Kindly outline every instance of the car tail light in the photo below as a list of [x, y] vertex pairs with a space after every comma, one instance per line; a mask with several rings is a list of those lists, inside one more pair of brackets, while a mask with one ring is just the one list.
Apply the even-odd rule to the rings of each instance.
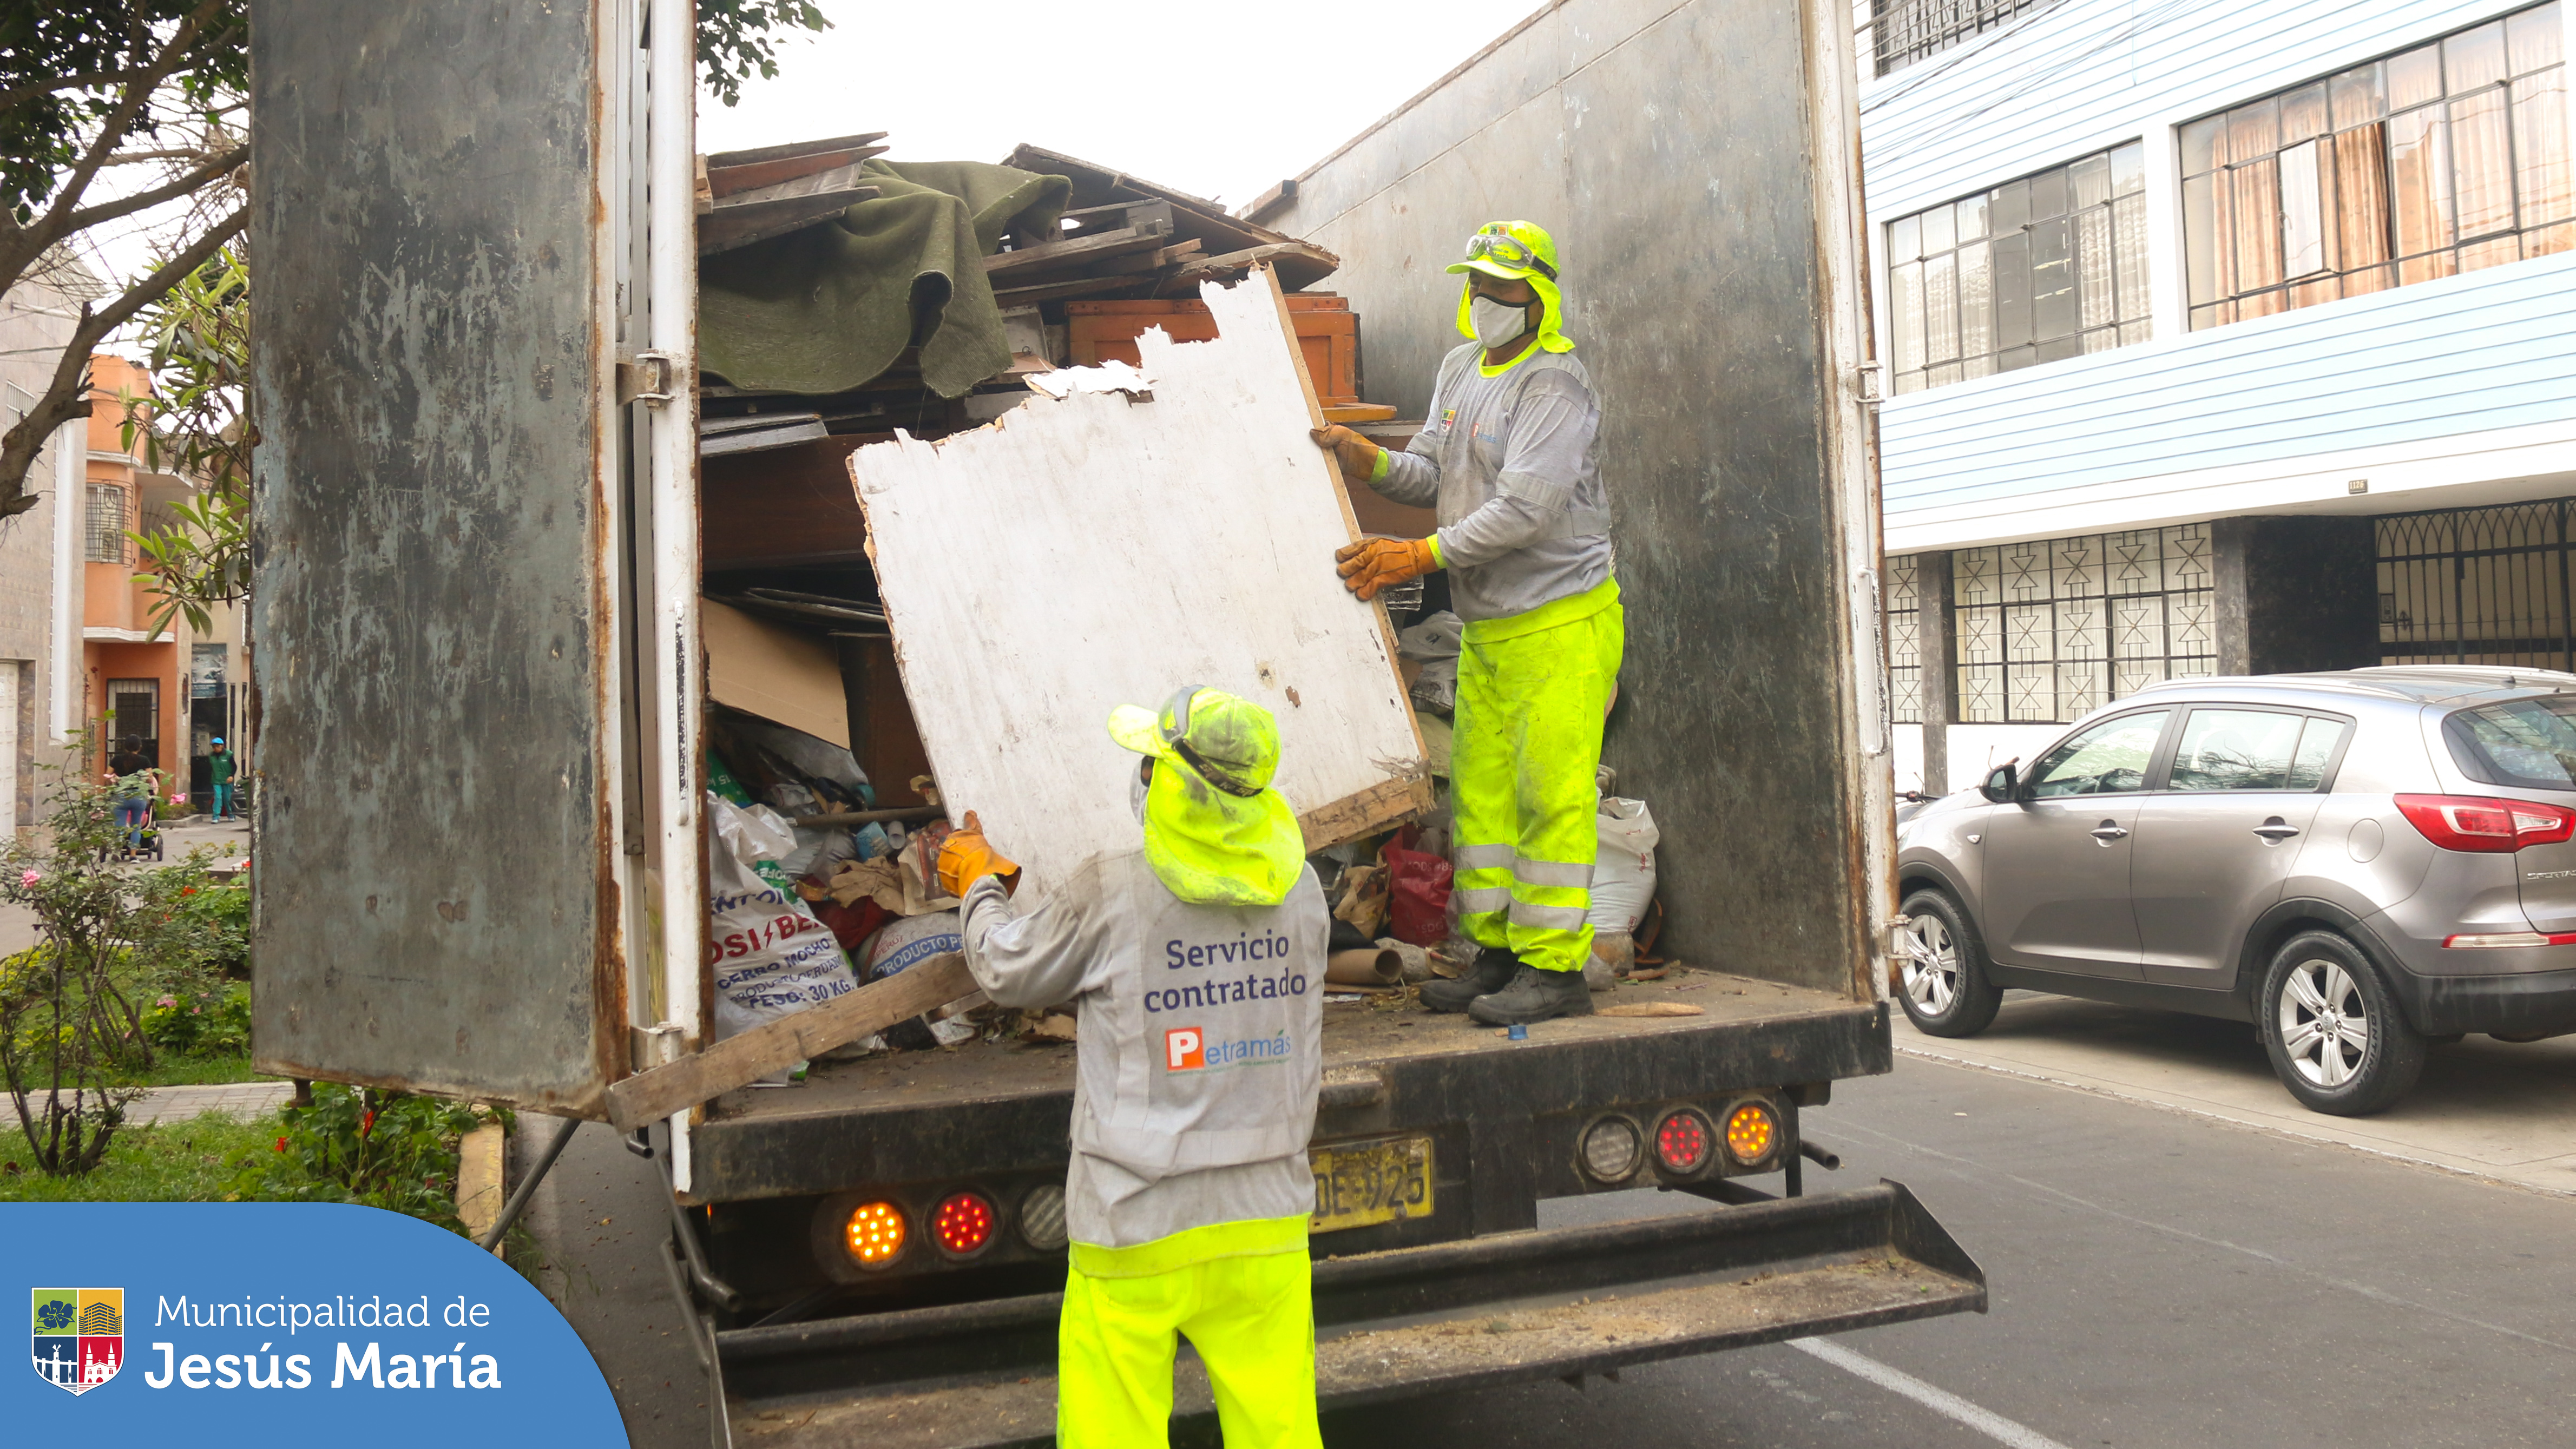
[[876, 1268], [888, 1264], [901, 1254], [909, 1233], [904, 1214], [895, 1203], [880, 1200], [863, 1204], [852, 1211], [845, 1227], [845, 1244], [851, 1256], [863, 1267]]
[[2511, 853], [2528, 846], [2565, 842], [2576, 836], [2576, 810], [2533, 801], [2459, 796], [2397, 795], [2395, 801], [2402, 814], [2428, 841], [2444, 849], [2476, 853]]
[[1655, 1150], [1658, 1160], [1666, 1171], [1678, 1175], [1695, 1173], [1707, 1165], [1712, 1154], [1714, 1134], [1707, 1119], [1694, 1109], [1676, 1109], [1661, 1120], [1655, 1131]]
[[998, 1218], [991, 1202], [979, 1193], [965, 1191], [953, 1194], [939, 1203], [933, 1214], [931, 1228], [934, 1238], [943, 1252], [956, 1257], [970, 1256], [985, 1247], [993, 1237]]
[[1597, 1180], [1607, 1183], [1619, 1182], [1633, 1174], [1639, 1164], [1642, 1146], [1639, 1132], [1632, 1123], [1621, 1117], [1612, 1116], [1599, 1119], [1586, 1129], [1581, 1144], [1581, 1154], [1585, 1170]]
[[1752, 1166], [1769, 1156], [1778, 1140], [1778, 1122], [1773, 1110], [1764, 1102], [1748, 1101], [1735, 1108], [1728, 1116], [1724, 1137], [1729, 1153], [1739, 1165]]
[[2448, 949], [2492, 949], [2576, 945], [2576, 932], [2548, 933], [2524, 931], [2474, 934], [2455, 934], [2447, 937], [2442, 944]]

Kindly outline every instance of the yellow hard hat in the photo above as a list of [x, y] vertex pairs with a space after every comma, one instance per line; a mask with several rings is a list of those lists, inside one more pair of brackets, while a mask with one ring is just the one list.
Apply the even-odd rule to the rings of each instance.
[[[1504, 280], [1527, 280], [1545, 304], [1539, 332], [1539, 348], [1552, 352], [1569, 352], [1576, 344], [1561, 330], [1564, 310], [1554, 241], [1546, 230], [1529, 221], [1497, 221], [1486, 224], [1469, 238], [1464, 259], [1445, 268], [1448, 273], [1482, 272]], [[1472, 285], [1462, 287], [1457, 310], [1457, 326], [1462, 337], [1475, 337], [1471, 316]]]

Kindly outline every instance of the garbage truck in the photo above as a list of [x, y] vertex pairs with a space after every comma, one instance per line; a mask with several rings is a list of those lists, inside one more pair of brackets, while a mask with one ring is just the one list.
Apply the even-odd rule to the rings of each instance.
[[[1009, 1039], [813, 1062], [801, 1086], [766, 1090], [782, 1040], [716, 1037], [705, 909], [708, 696], [702, 548], [729, 502], [701, 460], [692, 9], [687, 0], [392, 6], [273, 0], [253, 35], [258, 452], [253, 523], [257, 754], [254, 1052], [262, 1072], [491, 1101], [564, 1122], [615, 1122], [672, 1202], [664, 1261], [707, 1375], [717, 1442], [959, 1446], [1048, 1438], [1073, 1052]], [[1823, 0], [1556, 0], [1269, 198], [1265, 213], [1341, 255], [1339, 285], [1369, 316], [1369, 387], [1418, 416], [1457, 305], [1441, 266], [1481, 222], [1528, 216], [1559, 239], [1573, 335], [1606, 401], [1600, 450], [1630, 634], [1605, 759], [1660, 821], [1661, 952], [1690, 969], [1617, 995], [1696, 1011], [1564, 1019], [1510, 1035], [1368, 1000], [1327, 1007], [1313, 1238], [1320, 1391], [1326, 1409], [1552, 1377], [1987, 1307], [1982, 1270], [1901, 1184], [1818, 1185], [1835, 1082], [1890, 1071], [1891, 769], [1878, 604], [1878, 527], [1849, 9]], [[1550, 1225], [1543, 1203], [1653, 1187], [1674, 1194], [1661, 1215]], [[915, 984], [880, 1016], [938, 1006], [959, 981], [920, 967], [862, 992]], [[1178, 1414], [1209, 1415], [1206, 1379], [1184, 1360]]]

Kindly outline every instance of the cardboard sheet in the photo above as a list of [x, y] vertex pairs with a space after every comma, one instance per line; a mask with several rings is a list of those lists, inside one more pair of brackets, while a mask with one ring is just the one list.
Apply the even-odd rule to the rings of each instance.
[[846, 697], [835, 653], [823, 641], [711, 600], [701, 600], [701, 629], [708, 656], [709, 694], [715, 702], [797, 729], [845, 748], [849, 745]]
[[1157, 330], [1139, 339], [1149, 393], [1069, 389], [1063, 398], [1037, 396], [987, 427], [932, 443], [906, 438], [861, 448], [850, 459], [907, 692], [952, 819], [977, 810], [995, 847], [1027, 867], [1039, 891], [1095, 854], [1137, 844], [1128, 788], [1137, 762], [1105, 735], [1110, 709], [1125, 702], [1156, 708], [1185, 683], [1226, 689], [1270, 707], [1280, 722], [1284, 754], [1277, 784], [1305, 824], [1310, 849], [1368, 833], [1430, 804], [1427, 770], [1382, 610], [1344, 591], [1331, 555], [1357, 535], [1328, 456], [1307, 435], [1320, 421], [1275, 280], [1263, 269], [1235, 287], [1203, 286], [1221, 336], [1179, 345]]

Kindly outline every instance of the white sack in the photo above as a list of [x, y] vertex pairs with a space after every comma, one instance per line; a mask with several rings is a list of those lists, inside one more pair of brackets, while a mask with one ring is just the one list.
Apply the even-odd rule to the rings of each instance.
[[856, 989], [857, 981], [832, 934], [778, 874], [777, 858], [796, 849], [794, 829], [766, 807], [737, 807], [710, 792], [706, 798], [710, 817], [708, 904], [717, 991], [715, 1034], [718, 1041]]
[[1591, 903], [1587, 918], [1597, 932], [1629, 933], [1642, 918], [1654, 895], [1656, 876], [1654, 852], [1660, 834], [1644, 801], [1606, 796], [1599, 803], [1597, 855], [1591, 885]]

